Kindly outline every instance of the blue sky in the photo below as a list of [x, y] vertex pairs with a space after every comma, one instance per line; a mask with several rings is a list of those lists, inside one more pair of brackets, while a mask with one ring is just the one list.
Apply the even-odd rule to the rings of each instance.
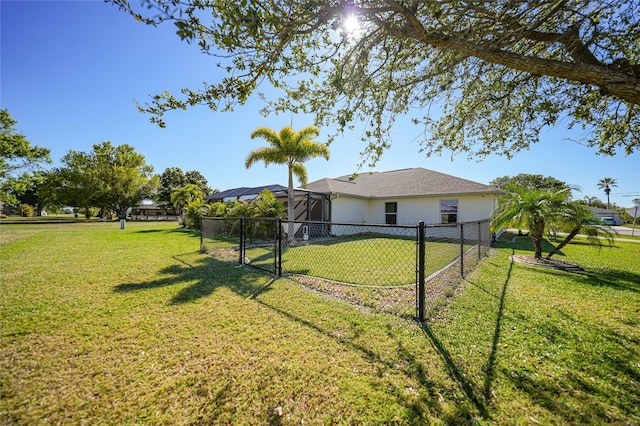
[[[108, 140], [117, 145], [131, 144], [159, 174], [167, 167], [180, 167], [183, 171], [198, 170], [208, 179], [210, 186], [222, 190], [239, 186], [255, 186], [274, 183], [287, 184], [286, 166], [256, 164], [249, 170], [244, 169], [244, 160], [250, 151], [266, 143], [261, 139], [251, 140], [249, 134], [260, 125], [278, 129], [292, 123], [296, 129], [312, 124], [310, 117], [285, 115], [263, 117], [258, 112], [264, 105], [256, 96], [233, 112], [213, 112], [204, 106], [169, 113], [164, 117], [167, 127], [162, 129], [149, 122], [149, 117], [136, 111], [135, 100], [144, 103], [152, 95], [168, 89], [177, 94], [181, 87], [199, 88], [203, 82], [217, 81], [215, 59], [200, 53], [197, 47], [181, 42], [170, 24], [154, 28], [138, 23], [115, 7], [100, 1], [60, 1], [0, 0], [0, 107], [7, 110], [18, 123], [17, 127], [33, 144], [50, 148], [56, 164], [68, 150], [90, 151], [93, 144]], [[597, 187], [598, 180], [604, 177], [616, 178], [619, 186], [611, 192], [611, 201], [629, 208], [633, 198], [640, 198], [640, 155], [608, 157], [596, 155], [595, 150], [569, 140], [576, 137], [561, 124], [545, 132], [542, 142], [508, 160], [497, 156], [478, 161], [447, 155], [428, 158], [421, 154], [416, 139], [422, 130], [400, 119], [393, 131], [393, 144], [373, 170], [366, 166], [361, 172], [390, 170], [413, 167], [422, 167], [485, 183], [499, 176], [531, 173], [552, 176], [582, 188], [574, 197], [597, 196], [606, 202], [604, 194]], [[331, 146], [331, 160], [315, 159], [306, 163], [310, 182], [325, 177], [335, 177], [355, 172], [364, 146], [359, 140], [360, 132], [356, 131], [336, 140]], [[330, 129], [321, 129], [320, 142]]]

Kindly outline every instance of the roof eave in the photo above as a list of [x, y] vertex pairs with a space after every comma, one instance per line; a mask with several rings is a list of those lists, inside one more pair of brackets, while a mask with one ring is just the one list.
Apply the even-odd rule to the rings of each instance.
[[339, 192], [331, 192], [331, 195], [362, 199], [374, 199], [378, 200], [383, 199], [418, 198], [431, 197], [444, 197], [463, 196], [478, 195], [482, 196], [486, 195], [497, 196], [503, 193], [499, 190], [495, 191], [484, 191], [462, 192], [443, 193], [427, 194], [416, 194], [394, 195], [367, 195], [369, 196]]

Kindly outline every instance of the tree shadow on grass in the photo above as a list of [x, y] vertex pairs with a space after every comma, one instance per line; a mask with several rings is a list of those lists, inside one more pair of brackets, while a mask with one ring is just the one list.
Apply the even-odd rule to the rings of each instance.
[[[532, 239], [528, 236], [517, 236], [514, 241], [500, 242], [494, 243], [494, 247], [499, 248], [510, 248], [513, 250], [518, 250], [534, 252], [534, 248]], [[543, 239], [542, 248], [542, 254], [551, 252], [555, 247], [555, 245], [546, 239]], [[561, 251], [556, 254], [561, 256], [565, 254]]]
[[[257, 303], [278, 313], [289, 320], [331, 339], [353, 352], [357, 353], [370, 364], [376, 366], [376, 370], [381, 372], [391, 370], [396, 371], [407, 377], [417, 381], [421, 387], [421, 396], [410, 401], [402, 396], [405, 390], [389, 382], [385, 383], [385, 387], [390, 395], [394, 395], [398, 403], [406, 408], [410, 417], [415, 417], [413, 421], [423, 418], [428, 414], [437, 415], [443, 412], [438, 392], [440, 385], [429, 377], [428, 367], [423, 364], [416, 355], [406, 348], [391, 329], [388, 334], [389, 338], [397, 340], [396, 359], [384, 356], [374, 349], [353, 341], [362, 335], [364, 325], [355, 323], [351, 320], [349, 334], [323, 325], [331, 322], [323, 320], [322, 325], [305, 318], [305, 312], [292, 312], [282, 307], [258, 298], [264, 292], [258, 291], [251, 296]], [[457, 407], [460, 413], [458, 418], [473, 419], [473, 414], [461, 407]]]
[[[540, 317], [524, 310], [509, 309], [507, 294], [514, 266], [512, 261], [505, 270], [505, 280], [497, 288], [487, 288], [482, 283], [466, 282], [481, 291], [486, 297], [485, 302], [493, 300], [496, 304], [496, 316], [490, 345], [481, 372], [475, 372], [462, 361], [455, 345], [428, 324], [424, 326], [425, 332], [448, 367], [450, 374], [481, 413], [490, 418], [495, 396], [493, 389], [497, 374], [521, 392], [527, 394], [532, 402], [568, 424], [583, 424], [606, 423], [638, 413], [640, 373], [636, 363], [640, 356], [640, 338], [604, 324], [594, 324], [574, 314], [560, 303], [549, 308], [551, 312]], [[612, 269], [572, 273], [539, 268], [539, 274], [567, 277], [569, 274], [576, 285], [606, 286], [616, 291], [637, 293], [640, 288], [640, 275], [625, 271]], [[500, 360], [500, 343], [506, 311], [518, 330], [522, 330], [530, 336], [521, 344], [532, 344], [529, 353], [526, 347], [519, 349], [528, 354], [524, 361], [512, 362]], [[640, 320], [625, 317], [618, 322], [628, 327], [639, 326]], [[472, 343], [482, 344], [479, 338]]]
[[[557, 313], [562, 322], [558, 324], [530, 320], [530, 327], [541, 339], [546, 340], [554, 359], [554, 375], [541, 373], [524, 364], [503, 366], [503, 375], [516, 389], [529, 395], [533, 402], [558, 416], [567, 424], [593, 424], [616, 423], [622, 418], [633, 419], [639, 405], [640, 375], [636, 362], [640, 355], [638, 348], [638, 339], [618, 332], [611, 328], [594, 324], [586, 324], [562, 307], [556, 307]], [[611, 419], [614, 412], [618, 420]]]
[[544, 268], [537, 268], [541, 274], [551, 276], [566, 277], [566, 274], [571, 274], [573, 280], [577, 283], [589, 286], [598, 287], [608, 287], [614, 290], [623, 291], [629, 291], [635, 293], [640, 293], [640, 274], [619, 269], [610, 268], [602, 269], [587, 269], [584, 271], [568, 272], [570, 271], [560, 271]]
[[444, 341], [428, 323], [423, 324], [423, 330], [444, 361], [452, 378], [454, 378], [469, 399], [475, 406], [484, 419], [490, 418], [489, 407], [491, 403], [492, 385], [495, 378], [495, 368], [502, 327], [507, 290], [510, 282], [513, 268], [513, 261], [511, 261], [507, 270], [505, 279], [502, 285], [500, 294], [496, 294], [475, 283], [467, 281], [468, 284], [473, 285], [498, 302], [495, 325], [493, 330], [491, 346], [484, 369], [484, 380], [482, 385], [475, 383], [470, 374], [466, 372], [464, 367], [455, 361], [454, 357]]
[[[475, 375], [457, 359], [456, 350], [428, 324], [424, 325], [425, 344], [431, 343], [445, 364], [449, 375], [459, 386], [466, 398], [466, 402], [457, 406], [455, 410], [444, 413], [441, 394], [449, 392], [428, 374], [432, 367], [421, 360], [418, 352], [407, 347], [395, 333], [396, 329], [389, 324], [387, 334], [398, 347], [394, 355], [382, 352], [361, 335], [368, 325], [346, 314], [337, 318], [329, 316], [321, 323], [313, 320], [318, 316], [310, 312], [324, 307], [321, 301], [314, 307], [292, 305], [286, 300], [279, 301], [261, 297], [271, 291], [276, 278], [266, 279], [264, 273], [194, 252], [173, 256], [179, 262], [161, 271], [161, 277], [148, 282], [120, 284], [113, 289], [122, 293], [148, 290], [189, 283], [171, 298], [170, 304], [186, 303], [210, 296], [217, 288], [225, 287], [236, 293], [278, 313], [288, 320], [328, 337], [369, 362], [379, 371], [395, 371], [418, 383], [421, 388], [418, 396], [407, 397], [405, 391], [392, 382], [385, 383], [389, 392], [416, 422], [432, 414], [451, 424], [471, 423], [478, 415], [487, 420], [491, 418], [493, 388], [497, 372], [520, 391], [528, 394], [533, 402], [569, 422], [608, 418], [602, 404], [593, 404], [599, 400], [607, 401], [623, 412], [634, 413], [629, 402], [616, 402], [610, 391], [597, 388], [589, 383], [589, 374], [593, 375], [593, 355], [575, 355], [569, 360], [559, 358], [558, 362], [566, 364], [560, 377], [556, 378], [533, 374], [524, 364], [516, 365], [498, 363], [504, 316], [507, 308], [507, 292], [512, 279], [513, 261], [504, 270], [504, 281], [494, 288], [486, 288], [480, 283], [469, 283], [479, 288], [495, 302], [496, 315], [486, 359], [481, 376]], [[638, 341], [603, 326], [599, 332], [605, 345], [613, 344], [617, 350], [604, 352], [599, 359], [603, 373], [596, 373], [604, 381], [611, 380], [605, 377], [622, 377], [618, 387], [628, 387], [629, 380], [638, 382], [640, 375], [632, 361], [638, 359]], [[578, 332], [549, 323], [532, 323], [525, 312], [509, 312], [510, 317], [514, 317], [541, 339], [549, 339], [548, 348], [554, 348], [560, 343], [566, 346], [587, 344]], [[592, 285], [607, 285], [617, 290], [638, 291], [640, 276], [623, 271], [588, 271], [571, 275]], [[566, 389], [575, 389], [579, 396], [560, 397]], [[346, 321], [351, 325], [347, 333], [335, 325]], [[578, 323], [579, 319], [570, 317], [569, 313], [563, 312], [569, 322]], [[568, 274], [564, 272], [540, 270], [543, 274]], [[578, 362], [577, 369], [568, 364]], [[585, 411], [586, 415], [579, 414], [579, 410]]]
[[259, 277], [265, 277], [256, 270], [240, 267], [229, 262], [217, 260], [210, 256], [204, 255], [196, 251], [173, 256], [178, 263], [165, 268], [159, 271], [161, 278], [145, 282], [119, 284], [114, 287], [114, 292], [122, 293], [142, 291], [177, 285], [182, 285], [186, 282], [191, 283], [173, 296], [170, 300], [169, 304], [179, 304], [194, 301], [209, 296], [217, 289], [221, 287], [226, 287], [238, 294], [244, 296], [249, 296], [263, 286]]
[[201, 239], [201, 235], [199, 231], [191, 230], [193, 229], [179, 228], [175, 228], [167, 231], [169, 233], [179, 233], [184, 235], [190, 238], [199, 240]]
[[[430, 377], [429, 370], [434, 367], [425, 363], [417, 353], [407, 348], [396, 334], [396, 328], [386, 321], [389, 339], [396, 342], [397, 350], [392, 354], [381, 352], [373, 343], [375, 339], [367, 339], [368, 324], [361, 321], [358, 316], [353, 316], [353, 310], [332, 309], [330, 304], [323, 302], [325, 295], [319, 297], [315, 306], [299, 306], [289, 301], [262, 297], [272, 290], [275, 283], [280, 280], [287, 281], [295, 287], [300, 284], [285, 278], [267, 278], [264, 272], [204, 255], [196, 252], [173, 256], [179, 262], [160, 271], [161, 277], [146, 282], [124, 283], [114, 287], [114, 292], [119, 293], [141, 292], [189, 283], [170, 299], [169, 304], [182, 304], [210, 296], [217, 289], [225, 287], [237, 294], [277, 313], [288, 320], [331, 339], [348, 350], [357, 354], [372, 365], [379, 372], [387, 394], [395, 398], [398, 404], [405, 408], [408, 418], [415, 422], [426, 417], [442, 415], [442, 394], [449, 391]], [[420, 387], [417, 395], [407, 396], [406, 388], [402, 385], [383, 378], [384, 371], [392, 371], [418, 383]], [[456, 413], [448, 413], [454, 423], [472, 421], [476, 414], [470, 405], [456, 406]], [[318, 317], [317, 310], [328, 312], [322, 321], [315, 321]], [[344, 325], [349, 324], [345, 332]]]
[[[505, 296], [513, 265], [511, 261], [500, 298], [495, 291], [488, 290], [475, 283], [470, 283], [498, 302], [498, 310], [491, 348], [486, 366], [483, 401], [490, 405], [491, 390], [496, 370], [518, 390], [528, 394], [534, 404], [544, 408], [568, 424], [610, 423], [614, 412], [619, 419], [637, 412], [640, 376], [636, 361], [640, 356], [639, 346], [640, 339], [603, 324], [588, 322], [559, 303], [549, 307], [550, 313], [539, 317], [526, 311], [509, 310], [509, 317], [520, 324], [516, 327], [535, 337], [530, 355], [534, 360], [540, 357], [539, 348], [545, 348], [541, 363], [534, 368], [527, 362], [505, 363], [496, 364], [502, 319], [504, 318]], [[616, 291], [637, 293], [640, 289], [640, 274], [613, 269], [578, 272], [567, 272], [539, 268], [536, 273], [566, 278], [570, 276], [575, 285], [606, 286]], [[625, 318], [618, 321], [624, 325], [632, 327], [640, 325], [640, 320]], [[551, 371], [542, 372], [552, 363]]]

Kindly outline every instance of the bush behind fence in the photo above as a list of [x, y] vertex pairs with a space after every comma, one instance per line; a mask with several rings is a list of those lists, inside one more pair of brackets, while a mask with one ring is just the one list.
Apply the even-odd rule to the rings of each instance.
[[[279, 275], [284, 274], [310, 288], [356, 303], [405, 316], [416, 316], [422, 320], [436, 314], [438, 307], [454, 294], [462, 279], [489, 251], [491, 240], [487, 221], [447, 225], [386, 225], [321, 222], [289, 222], [284, 220], [267, 218], [202, 218], [201, 250], [219, 259], [252, 266]], [[425, 287], [420, 288], [421, 277]]]

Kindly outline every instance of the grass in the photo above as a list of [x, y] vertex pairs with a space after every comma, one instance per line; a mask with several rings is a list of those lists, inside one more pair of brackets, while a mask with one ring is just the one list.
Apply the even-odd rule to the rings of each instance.
[[[360, 285], [393, 286], [416, 283], [416, 238], [397, 237], [375, 234], [359, 234], [344, 237], [332, 238], [306, 245], [283, 245], [282, 268], [284, 273], [309, 275], [342, 282]], [[444, 267], [457, 258], [460, 253], [460, 245], [456, 242], [441, 240], [427, 240], [426, 245], [427, 259], [426, 266], [426, 275], [430, 275]], [[246, 255], [253, 265], [275, 272], [273, 241], [247, 248]], [[237, 240], [220, 239], [207, 241], [207, 247], [237, 248]]]
[[229, 424], [437, 424], [475, 422], [490, 424], [634, 424], [640, 422], [640, 243], [617, 243], [616, 247], [594, 250], [579, 240], [563, 249], [564, 258], [581, 264], [586, 272], [572, 273], [537, 269], [508, 261], [511, 253], [527, 253], [532, 249], [527, 239], [504, 243], [467, 278], [462, 290], [423, 328], [408, 320], [360, 307], [308, 290], [296, 283], [199, 254], [199, 235], [177, 229], [177, 224], [129, 223], [124, 231], [116, 223], [0, 225], [1, 298], [0, 303], [0, 423], [142, 423], [169, 424], [206, 423]]
[[72, 214], [61, 214], [57, 215], [35, 216], [24, 217], [15, 215], [2, 217], [0, 219], [1, 224], [26, 224], [30, 223], [33, 224], [40, 223], [38, 224], [47, 223], [72, 223], [76, 222], [99, 221], [102, 219], [94, 217], [90, 219], [86, 219], [84, 215], [80, 215], [76, 217]]

